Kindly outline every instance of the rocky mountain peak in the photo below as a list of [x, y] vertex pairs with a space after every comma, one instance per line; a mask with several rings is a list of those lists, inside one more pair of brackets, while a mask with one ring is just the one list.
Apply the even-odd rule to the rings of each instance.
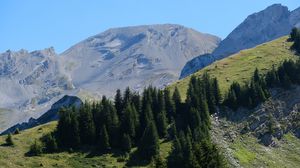
[[[201, 33], [189, 28], [179, 25], [167, 24], [157, 25], [145, 25], [110, 29], [104, 32], [91, 37], [73, 46], [61, 55], [63, 64], [65, 69], [70, 75], [76, 87], [111, 96], [117, 88], [124, 89], [128, 86], [138, 91], [149, 85], [160, 87], [164, 87], [168, 84], [178, 79], [181, 70], [185, 63], [200, 54], [204, 54], [211, 53], [217, 46], [220, 40], [218, 37]], [[106, 85], [108, 80], [111, 85]]]

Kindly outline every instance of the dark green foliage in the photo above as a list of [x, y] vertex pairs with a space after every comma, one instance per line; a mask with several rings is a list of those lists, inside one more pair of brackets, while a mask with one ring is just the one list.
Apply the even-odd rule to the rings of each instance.
[[187, 134], [186, 136], [182, 131], [179, 136], [180, 136], [179, 139], [176, 137], [173, 142], [173, 148], [171, 153], [169, 157], [168, 158], [168, 167], [181, 168], [197, 168], [204, 167], [219, 168], [226, 167], [227, 163], [214, 144], [213, 144], [208, 140], [203, 139], [202, 141], [192, 141], [192, 138]]
[[149, 167], [152, 168], [167, 168], [166, 162], [163, 160], [161, 156], [157, 156], [153, 158], [152, 159], [151, 163]]
[[239, 83], [235, 82], [231, 85], [223, 104], [235, 110], [242, 106], [244, 107], [251, 108], [255, 107], [260, 103], [265, 101], [270, 95], [267, 86], [272, 84], [269, 83], [277, 80], [277, 79], [275, 75], [275, 72], [269, 74], [267, 78], [262, 78], [259, 73], [258, 69], [256, 69], [250, 82], [244, 86], [241, 86]]
[[123, 110], [123, 103], [121, 91], [118, 89], [115, 96], [114, 102], [115, 106], [118, 116], [122, 116]]
[[162, 111], [162, 112], [158, 114], [157, 125], [158, 132], [160, 137], [162, 138], [166, 137], [167, 133], [167, 125], [168, 127], [166, 115], [164, 111]]
[[213, 84], [213, 92], [215, 99], [215, 101], [216, 105], [220, 105], [222, 101], [222, 97], [220, 88], [219, 87], [218, 81], [215, 77], [213, 80], [212, 86]]
[[88, 145], [92, 147], [96, 147], [102, 152], [108, 152], [112, 149], [122, 150], [128, 154], [133, 147], [137, 147], [136, 157], [152, 163], [154, 167], [166, 167], [166, 164], [159, 155], [159, 138], [168, 138], [168, 140], [174, 140], [174, 149], [170, 158], [174, 163], [170, 161], [170, 165], [175, 164], [176, 166], [181, 165], [184, 167], [198, 167], [202, 165], [197, 159], [194, 148], [194, 145], [204, 140], [210, 142], [210, 113], [216, 113], [221, 100], [220, 90], [216, 79], [211, 79], [209, 75], [205, 74], [200, 78], [193, 77], [190, 82], [186, 101], [182, 102], [178, 89], [176, 88], [172, 97], [168, 90], [162, 90], [152, 87], [145, 88], [141, 96], [127, 88], [123, 94], [118, 90], [115, 96], [115, 100], [113, 103], [104, 96], [101, 101], [97, 102], [83, 104], [79, 109], [72, 108], [66, 109], [62, 109], [60, 113], [60, 119], [55, 133], [45, 136], [42, 140], [46, 152], [53, 152], [58, 150], [56, 143], [60, 149], [81, 149], [80, 147]]
[[14, 144], [12, 137], [12, 135], [10, 134], [8, 134], [6, 139], [5, 140], [7, 146], [13, 146]]
[[91, 145], [94, 143], [95, 139], [95, 127], [93, 117], [91, 110], [91, 108], [90, 104], [86, 103], [79, 109], [79, 120], [78, 118], [79, 123], [80, 139], [82, 144], [86, 144]]
[[170, 91], [167, 89], [164, 90], [164, 94], [165, 108], [168, 120], [171, 121], [172, 118], [176, 116], [176, 111], [174, 102], [172, 98], [171, 99]]
[[136, 112], [130, 104], [127, 104], [126, 109], [125, 107], [124, 117], [122, 121], [121, 128], [123, 132], [123, 133], [127, 134], [132, 138], [134, 138], [136, 134], [136, 127], [137, 121], [135, 121], [136, 117]]
[[131, 139], [129, 135], [128, 134], [124, 134], [122, 138], [122, 148], [124, 151], [129, 153], [132, 147]]
[[294, 42], [292, 46], [292, 50], [293, 49], [298, 53], [300, 53], [300, 30], [296, 28], [293, 28], [291, 33], [290, 36], [290, 40]]
[[28, 153], [30, 156], [38, 156], [42, 154], [43, 152], [43, 147], [41, 143], [39, 141], [35, 140], [34, 142], [30, 147], [30, 149]]
[[102, 152], [104, 152], [110, 149], [109, 136], [107, 132], [106, 126], [104, 125], [101, 130], [100, 133], [99, 148]]
[[179, 91], [177, 87], [175, 89], [172, 97], [175, 105], [176, 113], [176, 114], [180, 114], [181, 110], [182, 110], [181, 105], [181, 96]]
[[299, 29], [295, 27], [294, 27], [291, 32], [290, 35], [290, 40], [293, 41], [296, 39], [299, 34]]
[[150, 160], [149, 161], [153, 158], [151, 157], [156, 157], [159, 153], [159, 140], [157, 130], [155, 125], [153, 121], [149, 123], [145, 130], [141, 139], [141, 141], [138, 147], [138, 152], [140, 157], [146, 160]]
[[53, 135], [53, 133], [50, 133], [41, 138], [43, 145], [44, 143], [44, 152], [51, 153], [58, 151], [58, 146], [56, 140], [56, 139]]
[[19, 128], [16, 128], [16, 131], [15, 129], [14, 134], [20, 134]]
[[58, 123], [57, 130], [57, 136], [60, 146], [64, 148], [77, 148], [80, 144], [79, 126], [78, 121], [78, 115], [74, 108], [73, 109], [61, 109], [59, 113], [60, 115], [60, 119]]

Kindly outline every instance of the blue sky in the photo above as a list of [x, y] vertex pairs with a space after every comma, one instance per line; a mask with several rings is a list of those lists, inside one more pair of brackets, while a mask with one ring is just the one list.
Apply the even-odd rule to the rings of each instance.
[[240, 23], [250, 14], [257, 12], [275, 3], [280, 3], [287, 6], [292, 10], [300, 6], [300, 0], [228, 0], [224, 1], [218, 0], [0, 0], [0, 52], [4, 52], [8, 49], [17, 50], [24, 48], [30, 51], [49, 47], [53, 46], [59, 54], [74, 44], [88, 37], [99, 33], [109, 28], [116, 27], [150, 24], [174, 23], [183, 25], [205, 33], [210, 33], [218, 36], [224, 38]]

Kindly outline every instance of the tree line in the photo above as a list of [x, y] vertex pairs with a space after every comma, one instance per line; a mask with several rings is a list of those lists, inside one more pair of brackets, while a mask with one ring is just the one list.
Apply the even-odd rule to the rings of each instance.
[[290, 89], [294, 85], [300, 85], [300, 61], [298, 58], [296, 61], [292, 60], [286, 60], [276, 69], [274, 65], [271, 70], [267, 72], [264, 76], [259, 73], [258, 69], [256, 69], [250, 81], [242, 86], [238, 82], [233, 82], [228, 91], [224, 99], [223, 105], [227, 106], [234, 110], [240, 107], [253, 108], [259, 104], [263, 102], [270, 97], [270, 88], [279, 88]]
[[300, 29], [298, 28], [293, 28], [290, 34], [290, 40], [294, 42], [292, 46], [292, 50], [293, 48], [299, 55], [300, 53]]
[[210, 119], [210, 114], [215, 113], [222, 101], [219, 87], [217, 79], [212, 79], [208, 74], [204, 74], [201, 78], [192, 77], [189, 84], [187, 98], [184, 102], [177, 87], [172, 94], [168, 89], [161, 90], [151, 86], [147, 88], [140, 94], [134, 92], [128, 88], [123, 93], [118, 89], [116, 93], [113, 101], [103, 96], [100, 102], [86, 102], [79, 108], [74, 108], [61, 109], [59, 113], [60, 117], [56, 130], [41, 139], [41, 143], [37, 142], [33, 143], [31, 152], [33, 155], [42, 153], [39, 147], [42, 147], [42, 152], [56, 152], [62, 150], [79, 150], [83, 146], [92, 146], [100, 152], [108, 152], [115, 149], [130, 153], [133, 147], [137, 147], [137, 154], [140, 160], [153, 161], [157, 164], [161, 162], [160, 153], [160, 139], [168, 140], [173, 142], [172, 152], [163, 167], [224, 167], [226, 162], [222, 155], [215, 145], [211, 142], [210, 131], [211, 126]]

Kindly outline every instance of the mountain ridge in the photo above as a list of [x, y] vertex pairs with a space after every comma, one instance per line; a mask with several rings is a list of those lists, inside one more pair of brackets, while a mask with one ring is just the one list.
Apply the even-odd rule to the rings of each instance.
[[225, 39], [221, 41], [220, 45], [215, 49], [211, 55], [200, 56], [193, 59], [186, 64], [181, 73], [180, 78], [183, 78], [210, 64], [215, 61], [221, 59], [245, 49], [251, 48], [255, 46], [275, 39], [289, 34], [291, 30], [294, 26], [300, 26], [300, 7], [290, 12], [287, 7], [280, 4], [274, 4], [259, 12], [250, 15], [229, 34]]

